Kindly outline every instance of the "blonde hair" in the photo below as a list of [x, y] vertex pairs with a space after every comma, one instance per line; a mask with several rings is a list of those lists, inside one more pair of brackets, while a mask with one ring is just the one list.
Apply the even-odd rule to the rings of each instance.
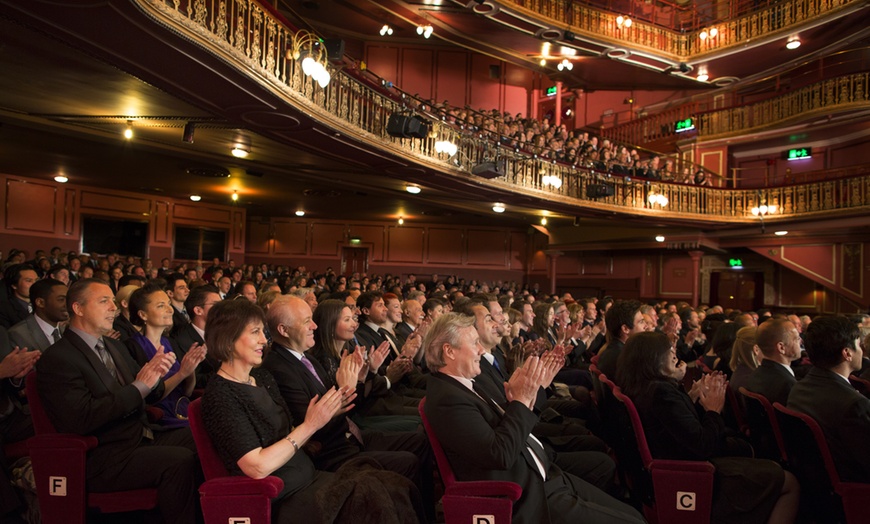
[[756, 346], [756, 334], [757, 328], [754, 326], [746, 326], [738, 330], [736, 336], [732, 349], [731, 359], [728, 366], [735, 372], [740, 364], [744, 364], [753, 370], [757, 368], [759, 364], [753, 348]]

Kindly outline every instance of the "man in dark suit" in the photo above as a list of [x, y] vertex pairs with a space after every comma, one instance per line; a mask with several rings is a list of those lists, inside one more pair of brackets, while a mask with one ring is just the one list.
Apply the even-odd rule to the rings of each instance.
[[184, 307], [184, 304], [189, 295], [190, 291], [188, 284], [184, 277], [181, 273], [172, 273], [166, 277], [167, 286], [166, 292], [170, 299], [173, 309], [173, 326], [171, 332], [173, 335], [185, 325], [190, 323], [190, 319]]
[[645, 325], [643, 315], [640, 311], [640, 303], [633, 301], [618, 301], [605, 312], [605, 323], [611, 340], [599, 352], [598, 368], [609, 378], [615, 378], [618, 360], [626, 341], [630, 335], [644, 331]]
[[26, 264], [15, 264], [6, 268], [4, 275], [4, 281], [7, 287], [7, 300], [0, 301], [0, 326], [8, 329], [19, 322], [23, 321], [32, 311], [29, 295], [30, 288], [39, 278], [33, 266]]
[[39, 280], [30, 287], [30, 301], [35, 311], [25, 319], [13, 326], [9, 331], [11, 345], [30, 350], [44, 351], [52, 344], [60, 340], [62, 333], [60, 323], [65, 322], [69, 317], [66, 307], [67, 287], [61, 281], [52, 279]]
[[748, 390], [764, 395], [772, 404], [778, 402], [785, 405], [788, 400], [790, 391], [797, 381], [789, 363], [801, 357], [801, 340], [800, 335], [793, 324], [786, 319], [774, 319], [763, 323], [757, 328], [756, 343], [761, 350], [763, 359], [760, 365], [750, 375], [746, 386]]
[[37, 387], [48, 417], [58, 431], [96, 437], [99, 445], [88, 453], [86, 465], [87, 487], [89, 491], [100, 492], [156, 487], [158, 492], [158, 508], [165, 522], [184, 524], [195, 522], [197, 503], [196, 489], [199, 467], [191, 434], [188, 428], [154, 433], [148, 427], [144, 403], [161, 399], [164, 392], [163, 378], [175, 359], [175, 354], [159, 352], [140, 369], [122, 344], [105, 336], [111, 331], [116, 309], [111, 290], [103, 281], [85, 278], [72, 285], [66, 298], [70, 321], [62, 339], [43, 352], [37, 372]]
[[593, 522], [600, 523], [640, 523], [644, 521], [637, 511], [613, 498], [574, 475], [566, 472], [550, 460], [539, 441], [530, 435], [538, 419], [530, 407], [534, 404], [539, 388], [555, 373], [533, 357], [513, 374], [505, 387], [505, 400], [501, 404], [485, 390], [475, 386], [474, 379], [481, 373], [480, 362], [484, 352], [473, 318], [450, 312], [436, 320], [427, 335], [426, 358], [430, 369], [434, 370], [427, 395], [426, 415], [451, 464], [458, 480], [497, 480], [517, 482], [524, 491], [513, 507], [513, 522], [521, 523]]
[[[413, 383], [402, 379], [414, 371], [413, 363], [408, 359], [400, 358], [402, 349], [394, 335], [383, 326], [388, 322], [388, 311], [382, 293], [375, 291], [370, 291], [360, 295], [357, 300], [357, 306], [360, 310], [359, 325], [355, 334], [359, 345], [370, 351], [378, 347], [385, 341], [390, 343], [390, 352], [381, 367], [380, 373], [385, 375], [392, 385], [403, 380], [405, 386], [412, 388], [424, 387], [425, 380], [415, 375]], [[404, 391], [405, 394], [413, 395], [413, 391]]]
[[404, 343], [412, 333], [416, 330], [423, 318], [422, 304], [416, 300], [409, 300], [407, 299], [402, 302], [402, 321], [395, 326], [394, 330], [399, 339], [400, 343]]
[[806, 347], [812, 366], [806, 376], [792, 388], [788, 397], [788, 407], [809, 415], [819, 423], [825, 435], [837, 470], [843, 482], [870, 483], [870, 449], [867, 445], [867, 439], [870, 434], [870, 401], [854, 389], [849, 382], [848, 375], [861, 369], [863, 352], [860, 343], [860, 329], [846, 317], [820, 317], [814, 319], [806, 330]]
[[[193, 288], [185, 302], [185, 309], [192, 321], [174, 332], [173, 337], [183, 355], [195, 345], [205, 345], [205, 332], [208, 313], [212, 306], [222, 300], [215, 287], [208, 285]], [[209, 378], [214, 375], [219, 367], [219, 363], [209, 356], [198, 365], [196, 372], [196, 388], [205, 388]]]

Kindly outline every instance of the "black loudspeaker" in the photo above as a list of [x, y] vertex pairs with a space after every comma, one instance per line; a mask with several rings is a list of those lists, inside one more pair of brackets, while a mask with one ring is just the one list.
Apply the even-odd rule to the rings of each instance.
[[497, 162], [483, 162], [477, 165], [473, 166], [471, 170], [473, 174], [484, 178], [491, 179], [504, 175], [504, 162], [495, 161]]
[[333, 61], [340, 61], [343, 59], [345, 52], [345, 43], [344, 39], [332, 38], [330, 39], [324, 39], [324, 44], [327, 54], [328, 60]]
[[406, 138], [427, 138], [430, 130], [430, 123], [417, 115], [404, 115], [400, 113], [394, 113], [389, 116], [386, 128], [388, 135], [395, 137]]
[[586, 194], [587, 198], [594, 199], [605, 197], [613, 196], [615, 194], [615, 190], [614, 186], [606, 184], [589, 184], [586, 188]]

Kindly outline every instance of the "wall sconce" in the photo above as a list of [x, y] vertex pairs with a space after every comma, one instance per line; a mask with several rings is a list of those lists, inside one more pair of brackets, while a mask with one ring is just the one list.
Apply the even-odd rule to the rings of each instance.
[[393, 34], [393, 29], [388, 24], [384, 24], [384, 26], [380, 29], [379, 34], [382, 36], [389, 36]]
[[569, 71], [573, 69], [573, 64], [569, 59], [565, 58], [557, 65], [557, 69], [560, 71], [567, 69]]
[[124, 138], [128, 140], [132, 139], [134, 134], [133, 131], [133, 121], [128, 119], [126, 127], [123, 133]]
[[305, 216], [305, 211], [300, 209], [300, 210], [295, 211], [295, 215], [298, 217], [302, 217]]
[[422, 36], [427, 39], [432, 35], [434, 30], [432, 26], [427, 24], [428, 25], [418, 25], [417, 30], [416, 29], [417, 34]]
[[287, 52], [287, 59], [297, 60], [302, 59], [302, 67], [303, 73], [316, 81], [321, 88], [325, 88], [331, 80], [331, 76], [327, 69], [328, 54], [322, 41], [314, 34], [304, 30], [300, 30], [293, 36], [290, 47]]
[[548, 224], [548, 220], [546, 217], [542, 217], [540, 220], [540, 224], [543, 226], [545, 226]]
[[798, 36], [792, 36], [794, 37], [790, 37], [788, 41], [787, 40], [786, 48], [790, 50], [794, 50], [800, 47], [802, 42], [801, 41]]
[[764, 217], [768, 215], [775, 214], [777, 210], [777, 205], [768, 205], [764, 196], [759, 191], [759, 205], [751, 208], [751, 213], [759, 218], [761, 225], [761, 230], [763, 234], [765, 232]]
[[194, 202], [198, 202], [201, 201], [201, 196], [197, 194], [191, 194], [189, 197], [190, 200]]
[[655, 238], [656, 241], [660, 243], [664, 242], [665, 241], [665, 237], [662, 235], [657, 235]]
[[448, 140], [440, 140], [435, 142], [435, 149], [436, 153], [446, 153], [450, 156], [455, 155], [458, 149], [457, 145], [453, 143]]
[[400, 216], [398, 219], [398, 225], [400, 226], [404, 224], [404, 221], [403, 217]]
[[67, 183], [69, 179], [68, 178], [68, 177], [62, 174], [61, 174], [54, 176], [54, 180], [59, 183]]
[[496, 203], [492, 206], [492, 210], [497, 213], [503, 213], [506, 209], [505, 204], [501, 203]]
[[654, 191], [656, 190], [650, 190], [648, 197], [648, 202], [652, 205], [657, 204], [662, 207], [666, 207], [669, 202], [668, 198], [664, 194]]
[[632, 24], [632, 20], [628, 17], [627, 16], [625, 17], [621, 15], [619, 15], [616, 19], [617, 26], [621, 29], [622, 28], [630, 28]]
[[419, 186], [415, 185], [406, 185], [405, 188], [406, 191], [411, 194], [418, 194], [421, 192], [421, 188]]
[[562, 178], [556, 175], [551, 175], [545, 174], [542, 178], [542, 184], [545, 185], [550, 186], [556, 189], [561, 188], [562, 184]]
[[709, 29], [703, 29], [699, 34], [699, 39], [703, 41], [707, 40], [709, 36], [710, 39], [715, 38], [718, 34], [718, 30], [716, 27], [712, 27]]

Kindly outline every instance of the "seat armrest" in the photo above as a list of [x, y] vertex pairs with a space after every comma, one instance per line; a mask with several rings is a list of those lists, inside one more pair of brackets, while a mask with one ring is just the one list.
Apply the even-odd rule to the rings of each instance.
[[284, 483], [280, 478], [273, 476], [266, 477], [262, 479], [254, 479], [242, 476], [232, 476], [212, 479], [205, 482], [200, 486], [199, 491], [201, 495], [210, 497], [221, 496], [231, 496], [262, 495], [269, 498], [273, 498], [277, 496], [284, 487]]
[[513, 482], [501, 481], [464, 481], [455, 483], [445, 489], [445, 495], [486, 497], [506, 497], [513, 501], [517, 501], [522, 494], [522, 488], [517, 484]]
[[84, 436], [73, 434], [64, 434], [58, 433], [56, 434], [49, 434], [37, 435], [28, 439], [27, 446], [29, 450], [40, 449], [48, 449], [67, 448], [86, 452], [96, 447], [98, 443], [96, 437], [90, 436]]

